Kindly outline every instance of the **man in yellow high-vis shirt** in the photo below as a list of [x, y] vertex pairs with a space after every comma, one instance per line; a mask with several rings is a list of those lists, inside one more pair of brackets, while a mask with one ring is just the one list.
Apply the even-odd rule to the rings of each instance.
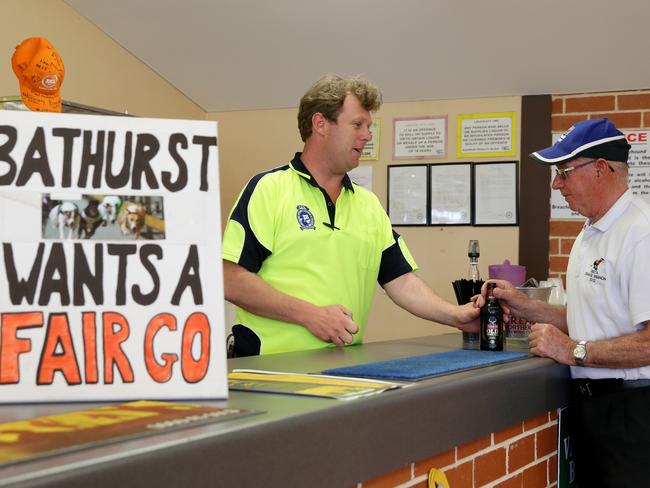
[[241, 193], [230, 215], [223, 238], [224, 284], [226, 299], [237, 305], [237, 324], [233, 328], [236, 355], [241, 356], [340, 346], [362, 342], [376, 281], [396, 304], [422, 318], [459, 327], [465, 330], [478, 330], [477, 319], [479, 311], [471, 304], [456, 306], [444, 301], [413, 273], [417, 267], [404, 242], [392, 228], [389, 218], [375, 195], [351, 182], [347, 172], [357, 167], [365, 144], [371, 140], [371, 113], [381, 106], [381, 94], [375, 86], [360, 77], [346, 79], [336, 76], [326, 76], [314, 84], [301, 99], [298, 121], [304, 148], [289, 164], [257, 175], [251, 179]]

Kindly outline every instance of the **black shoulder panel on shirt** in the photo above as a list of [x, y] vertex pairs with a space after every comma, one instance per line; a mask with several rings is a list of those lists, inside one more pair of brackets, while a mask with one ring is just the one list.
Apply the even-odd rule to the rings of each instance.
[[290, 165], [285, 165], [256, 175], [250, 180], [244, 189], [240, 198], [232, 212], [230, 219], [240, 223], [244, 229], [245, 235], [243, 247], [238, 264], [250, 271], [256, 273], [259, 271], [263, 262], [272, 252], [261, 244], [253, 232], [251, 228], [248, 216], [248, 208], [250, 200], [259, 181], [266, 175], [278, 171], [288, 170]]
[[404, 274], [413, 271], [413, 269], [404, 256], [399, 246], [398, 240], [399, 238], [399, 234], [393, 230], [394, 243], [383, 251], [381, 261], [378, 277], [378, 282], [381, 286]]

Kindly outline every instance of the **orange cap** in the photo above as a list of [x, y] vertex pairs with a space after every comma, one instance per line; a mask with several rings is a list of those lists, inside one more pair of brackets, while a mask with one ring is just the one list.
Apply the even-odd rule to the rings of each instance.
[[61, 100], [60, 89], [63, 82], [65, 71], [63, 61], [54, 47], [47, 39], [41, 37], [27, 38], [17, 46], [12, 58], [12, 68], [19, 81], [22, 100], [27, 107], [33, 111], [50, 112], [61, 112]]

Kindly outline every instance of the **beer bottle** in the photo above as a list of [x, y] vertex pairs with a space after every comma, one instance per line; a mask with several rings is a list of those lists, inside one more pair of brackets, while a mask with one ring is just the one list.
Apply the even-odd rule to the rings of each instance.
[[499, 351], [503, 351], [504, 341], [504, 330], [503, 313], [496, 297], [493, 296], [493, 291], [495, 287], [495, 283], [488, 283], [487, 288], [487, 302], [482, 308], [480, 314], [480, 350]]

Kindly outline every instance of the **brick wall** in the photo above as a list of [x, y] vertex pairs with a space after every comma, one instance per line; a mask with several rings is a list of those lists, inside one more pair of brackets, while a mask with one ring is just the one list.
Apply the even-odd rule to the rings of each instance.
[[558, 418], [557, 411], [552, 411], [515, 425], [509, 428], [425, 459], [410, 463], [406, 466], [377, 478], [359, 483], [356, 488], [424, 488], [428, 486], [428, 473], [433, 468], [444, 471], [451, 488], [472, 488], [476, 487], [505, 488], [548, 488], [557, 486], [557, 464]]
[[590, 94], [559, 95], [552, 98], [552, 132], [563, 132], [577, 121], [593, 118], [608, 117], [620, 129], [627, 129], [646, 128], [650, 127], [650, 89], [633, 91]]
[[[552, 97], [552, 132], [564, 132], [575, 123], [582, 120], [594, 118], [607, 117], [614, 122], [619, 129], [633, 129], [650, 128], [650, 89], [632, 91], [601, 93], [561, 95]], [[552, 219], [550, 223], [549, 238], [549, 277], [561, 277], [565, 281], [566, 269], [569, 252], [574, 239], [582, 227], [582, 221]]]
[[549, 277], [561, 277], [566, 288], [566, 272], [569, 254], [575, 238], [582, 228], [584, 220], [569, 220], [551, 219], [549, 230]]

